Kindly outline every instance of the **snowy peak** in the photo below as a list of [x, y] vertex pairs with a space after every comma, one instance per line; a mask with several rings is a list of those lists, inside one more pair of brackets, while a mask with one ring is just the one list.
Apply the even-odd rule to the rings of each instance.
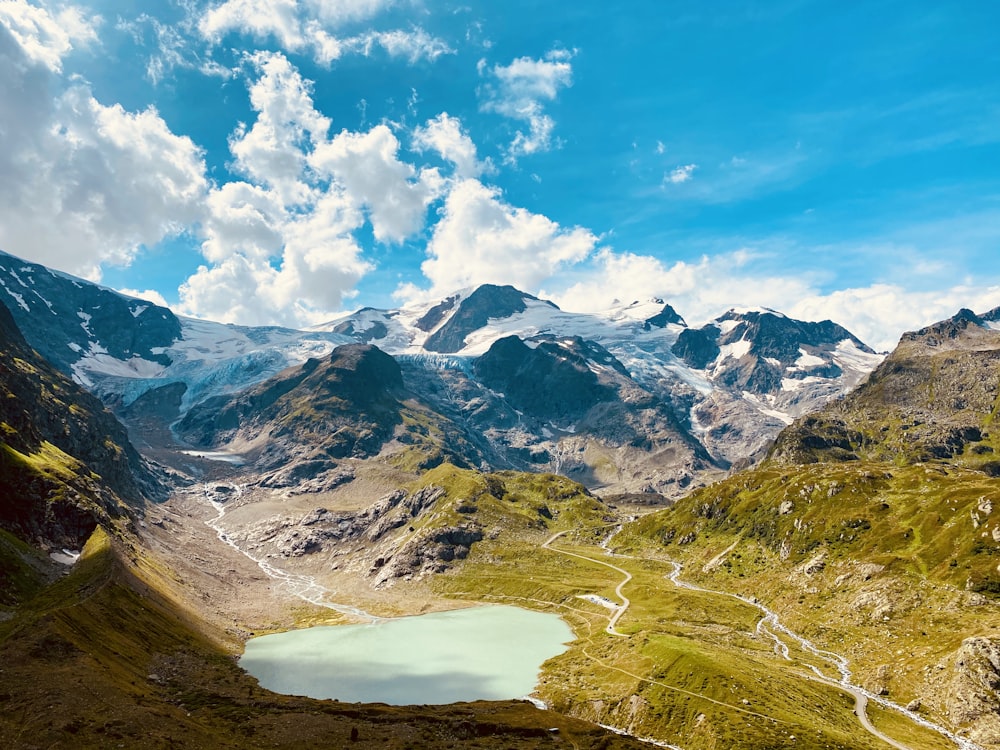
[[181, 323], [169, 309], [55, 272], [43, 266], [27, 262], [6, 254], [0, 254], [0, 297], [10, 310], [17, 324], [30, 344], [51, 362], [69, 373], [80, 360], [90, 355], [105, 355], [118, 361], [140, 360], [161, 365], [169, 365], [169, 358], [163, 351], [181, 336]]
[[739, 312], [732, 310], [702, 328], [682, 331], [672, 349], [673, 353], [694, 369], [711, 371], [712, 378], [731, 387], [759, 395], [776, 393], [788, 387], [787, 381], [811, 378], [840, 378], [844, 373], [844, 368], [870, 370], [880, 359], [876, 353], [841, 326], [830, 321], [814, 322], [798, 321], [772, 311], [751, 311]]
[[438, 353], [454, 353], [463, 349], [470, 334], [484, 327], [492, 320], [502, 320], [527, 310], [527, 301], [540, 302], [558, 311], [556, 305], [520, 291], [511, 286], [499, 286], [488, 284], [479, 287], [467, 297], [451, 312], [455, 298], [451, 298], [430, 310], [417, 324], [423, 331], [438, 318], [445, 320], [428, 337], [423, 345], [426, 350]]

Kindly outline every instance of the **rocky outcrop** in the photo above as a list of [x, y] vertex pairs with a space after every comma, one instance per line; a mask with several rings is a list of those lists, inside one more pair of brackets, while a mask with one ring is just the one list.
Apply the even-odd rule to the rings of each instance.
[[969, 738], [985, 746], [1000, 746], [1000, 640], [983, 637], [966, 638], [952, 659], [952, 676], [946, 698], [946, 709], [951, 722], [967, 731]]
[[[392, 357], [370, 345], [352, 344], [339, 347], [323, 360], [311, 359], [233, 397], [214, 397], [190, 410], [176, 427], [177, 433], [194, 445], [205, 447], [224, 445], [238, 437], [251, 443], [264, 435], [277, 444], [264, 454], [264, 470], [280, 468], [290, 460], [311, 460], [370, 456], [378, 451], [401, 421], [399, 396], [404, 388], [400, 368]], [[305, 455], [295, 447], [309, 448]]]
[[[578, 351], [586, 343], [578, 338], [569, 346], [551, 341], [543, 341], [531, 347], [519, 338], [512, 336], [496, 341], [486, 354], [478, 358], [473, 365], [473, 370], [479, 380], [493, 390], [502, 393], [514, 407], [545, 420], [565, 421], [578, 419], [598, 403], [617, 400], [617, 389], [606, 379], [602, 380], [590, 365], [591, 359]], [[605, 350], [602, 356], [609, 368], [627, 377], [623, 367]]]
[[372, 571], [376, 577], [376, 586], [383, 586], [395, 579], [406, 579], [419, 578], [429, 574], [445, 572], [453, 561], [466, 559], [473, 544], [483, 539], [483, 531], [478, 525], [470, 523], [457, 526], [448, 526], [420, 533], [410, 540], [397, 552], [387, 558], [381, 557], [374, 561]]

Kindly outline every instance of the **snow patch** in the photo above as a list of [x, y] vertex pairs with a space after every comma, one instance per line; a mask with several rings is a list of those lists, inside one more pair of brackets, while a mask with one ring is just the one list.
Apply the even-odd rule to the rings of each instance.
[[822, 358], [809, 353], [800, 347], [799, 352], [800, 356], [795, 363], [795, 367], [803, 370], [825, 365], [826, 361]]
[[814, 376], [808, 376], [803, 378], [783, 378], [781, 388], [782, 392], [793, 393], [800, 391], [809, 386], [813, 386], [822, 384], [828, 380]]
[[149, 305], [140, 305], [135, 308], [131, 310], [131, 314], [135, 319], [147, 309], [149, 308]]
[[861, 349], [851, 339], [844, 339], [837, 344], [833, 353], [833, 359], [842, 369], [866, 373], [871, 371], [884, 359], [884, 355], [866, 352]]
[[[88, 381], [92, 380], [84, 374], [146, 380], [161, 377], [165, 369], [164, 365], [144, 359], [137, 355], [127, 360], [120, 360], [108, 354], [106, 350], [95, 342], [91, 342], [91, 347], [81, 359], [73, 365], [73, 372]], [[69, 345], [76, 351], [80, 351], [79, 347], [74, 344]]]
[[756, 395], [745, 390], [742, 394], [743, 398], [764, 415], [769, 416], [787, 425], [793, 424], [794, 418], [787, 413], [770, 408], [766, 402]]
[[0, 284], [17, 303], [19, 306], [27, 312], [30, 312], [30, 308], [25, 302], [21, 295], [13, 291], [0, 279]]
[[[52, 303], [50, 302], [44, 297], [36, 290], [32, 289], [32, 293], [42, 301], [48, 308], [53, 314], [57, 314], [53, 307]], [[34, 280], [32, 277], [32, 283]]]
[[736, 328], [743, 321], [735, 320], [724, 320], [713, 323], [720, 329], [722, 335], [727, 334]]
[[80, 325], [88, 336], [89, 338], [93, 338], [94, 336], [93, 332], [90, 330], [89, 325], [92, 318], [93, 317], [89, 314], [78, 310], [77, 315], [83, 322]]
[[68, 347], [75, 352], [80, 353], [83, 351], [82, 347], [74, 342], [68, 342]]
[[739, 359], [748, 354], [752, 346], [752, 342], [746, 339], [742, 339], [730, 344], [726, 344], [720, 347], [720, 353], [717, 361], [721, 361], [727, 358]]
[[80, 551], [64, 549], [57, 552], [51, 552], [49, 555], [52, 560], [61, 564], [68, 566], [74, 565], [80, 557]]

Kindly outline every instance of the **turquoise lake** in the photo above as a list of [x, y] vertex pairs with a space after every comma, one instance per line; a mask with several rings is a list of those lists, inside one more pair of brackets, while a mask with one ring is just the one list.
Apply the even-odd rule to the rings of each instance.
[[266, 688], [279, 693], [350, 702], [379, 702], [397, 705], [452, 703], [462, 701], [524, 698], [534, 691], [542, 662], [565, 651], [567, 643], [575, 639], [569, 626], [558, 616], [507, 606], [487, 606], [378, 621], [372, 624], [315, 627], [249, 639], [239, 664]]

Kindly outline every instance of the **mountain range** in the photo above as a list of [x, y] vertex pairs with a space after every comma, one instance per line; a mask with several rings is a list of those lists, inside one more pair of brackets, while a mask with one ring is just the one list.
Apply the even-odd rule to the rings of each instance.
[[274, 327], [250, 328], [177, 317], [170, 311], [8, 256], [0, 256], [0, 296], [35, 349], [125, 417], [155, 414], [196, 448], [224, 448], [234, 435], [228, 430], [191, 429], [198, 415], [247, 388], [265, 383], [290, 367], [329, 357], [336, 347], [352, 342], [372, 345], [396, 359], [411, 398], [464, 439], [447, 450], [450, 460], [501, 469], [561, 472], [608, 494], [630, 493], [670, 499], [730, 469], [757, 461], [771, 440], [795, 418], [847, 392], [882, 359], [837, 323], [796, 321], [770, 310], [732, 310], [694, 329], [664, 300], [630, 301], [599, 314], [571, 313], [510, 287], [487, 285], [454, 294], [439, 302], [395, 310], [362, 309], [305, 332]]
[[[906, 748], [1000, 748], [1000, 436], [994, 424], [1000, 398], [1000, 311], [970, 311], [903, 336], [893, 353], [877, 354], [835, 322], [800, 322], [770, 310], [731, 310], [695, 328], [663, 300], [628, 301], [599, 314], [572, 313], [510, 287], [487, 285], [398, 310], [359, 310], [309, 330], [241, 327], [197, 320], [4, 254], [0, 258], [0, 703], [0, 744], [13, 747], [151, 744], [166, 747], [361, 746], [640, 747], [639, 736], [682, 747], [878, 748], [887, 739]], [[453, 607], [458, 603], [512, 603], [560, 612], [577, 634], [565, 655], [545, 664], [537, 693], [552, 711], [513, 701], [428, 707], [365, 706], [278, 696], [260, 689], [231, 659], [254, 633], [347, 621], [365, 610], [387, 616]]]

